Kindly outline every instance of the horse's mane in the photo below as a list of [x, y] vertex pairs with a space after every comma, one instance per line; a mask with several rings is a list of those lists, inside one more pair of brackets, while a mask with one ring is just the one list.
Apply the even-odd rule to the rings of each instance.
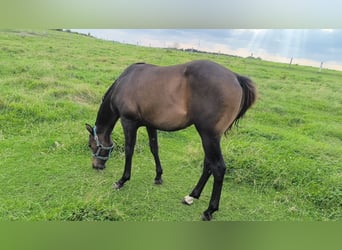
[[116, 79], [112, 85], [111, 85], [103, 96], [102, 98], [102, 102], [104, 102], [104, 101], [107, 97], [108, 96], [109, 96], [113, 89], [116, 85], [118, 79]]

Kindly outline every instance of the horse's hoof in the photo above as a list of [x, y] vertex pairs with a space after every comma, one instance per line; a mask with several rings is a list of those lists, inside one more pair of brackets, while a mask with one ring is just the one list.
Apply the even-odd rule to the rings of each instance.
[[154, 184], [159, 185], [161, 185], [163, 183], [162, 179], [156, 179], [155, 181], [154, 179]]
[[123, 187], [123, 185], [117, 182], [113, 185], [114, 189], [118, 190]]
[[208, 212], [204, 212], [202, 215], [202, 221], [211, 221], [212, 217], [212, 214]]
[[193, 203], [194, 199], [194, 198], [188, 195], [184, 197], [182, 203], [186, 205], [191, 205]]

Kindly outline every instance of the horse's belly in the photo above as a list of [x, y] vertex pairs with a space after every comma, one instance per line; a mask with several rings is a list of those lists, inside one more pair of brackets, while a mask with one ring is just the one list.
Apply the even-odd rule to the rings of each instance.
[[187, 111], [184, 109], [178, 108], [174, 108], [160, 109], [156, 108], [151, 112], [147, 112], [144, 114], [142, 114], [142, 119], [147, 123], [160, 130], [170, 131], [177, 130], [184, 128], [190, 125], [190, 120], [188, 116]]

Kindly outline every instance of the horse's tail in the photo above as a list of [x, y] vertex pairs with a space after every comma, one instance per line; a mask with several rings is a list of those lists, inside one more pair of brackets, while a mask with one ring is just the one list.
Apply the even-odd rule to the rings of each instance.
[[232, 124], [229, 128], [230, 129], [231, 128], [233, 124], [237, 124], [239, 120], [243, 117], [246, 112], [253, 104], [256, 100], [257, 96], [257, 92], [254, 84], [252, 80], [247, 77], [236, 74], [236, 76], [242, 88], [243, 92], [242, 98], [240, 106], [240, 110], [237, 116]]

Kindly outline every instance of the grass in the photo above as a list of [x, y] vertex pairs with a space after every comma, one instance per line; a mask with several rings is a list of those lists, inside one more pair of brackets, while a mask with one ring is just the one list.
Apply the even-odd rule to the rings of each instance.
[[192, 190], [201, 172], [203, 157], [200, 139], [193, 127], [174, 133], [159, 132], [160, 155], [164, 171], [164, 184], [156, 187], [152, 182], [155, 174], [153, 158], [149, 150], [146, 130], [140, 128], [133, 163], [132, 178], [121, 191], [112, 190], [112, 185], [122, 174], [124, 161], [123, 137], [120, 125], [116, 126], [113, 135], [116, 147], [105, 171], [100, 172], [92, 170], [90, 153], [87, 147], [87, 133], [83, 124], [94, 122], [102, 96], [110, 85], [129, 64], [140, 61], [161, 65], [171, 65], [197, 59], [209, 59], [222, 64], [234, 71], [251, 77], [257, 84], [259, 99], [243, 120], [222, 141], [222, 148], [227, 168], [219, 212], [215, 213], [214, 219], [220, 221], [310, 221], [341, 220], [342, 194], [342, 102], [340, 81], [342, 72], [327, 70], [319, 73], [317, 68], [282, 64], [228, 56], [192, 53], [173, 50], [148, 48], [103, 41], [90, 37], [64, 32], [53, 31], [1, 30], [0, 35], [0, 124], [0, 221], [14, 220], [27, 221], [66, 220], [105, 221], [198, 221], [209, 200], [212, 182], [210, 178], [201, 198], [190, 207], [180, 204], [181, 199]]

